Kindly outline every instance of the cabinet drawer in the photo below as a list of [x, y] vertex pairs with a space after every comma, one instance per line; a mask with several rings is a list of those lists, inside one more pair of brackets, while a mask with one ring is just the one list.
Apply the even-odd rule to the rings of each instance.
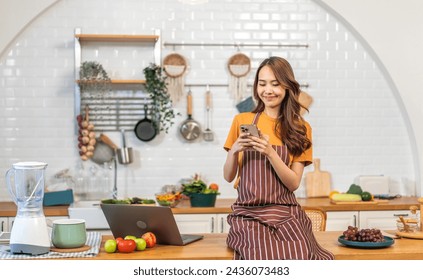
[[201, 233], [225, 233], [229, 232], [229, 226], [227, 222], [227, 214], [175, 214], [174, 217], [179, 229], [180, 233], [184, 234]]
[[377, 228], [383, 230], [396, 230], [396, 221], [401, 215], [405, 217], [409, 217], [412, 213], [408, 210], [396, 210], [394, 211], [360, 211], [360, 228]]

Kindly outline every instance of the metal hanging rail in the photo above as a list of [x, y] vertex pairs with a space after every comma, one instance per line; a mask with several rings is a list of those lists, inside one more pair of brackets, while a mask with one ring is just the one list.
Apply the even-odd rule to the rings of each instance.
[[188, 46], [209, 47], [234, 47], [238, 48], [245, 47], [268, 47], [285, 48], [283, 47], [290, 48], [309, 48], [309, 44], [303, 44], [299, 43], [295, 44], [283, 43], [182, 43], [168, 42], [164, 42], [163, 45], [165, 47], [170, 46], [174, 47], [179, 46]]
[[[203, 87], [207, 86], [214, 87], [228, 87], [228, 84], [226, 83], [219, 84], [219, 83], [187, 83], [183, 85], [186, 87]], [[308, 82], [303, 84], [300, 84], [300, 87], [303, 88], [308, 88], [309, 86]], [[248, 84], [247, 87], [251, 87], [254, 85]]]

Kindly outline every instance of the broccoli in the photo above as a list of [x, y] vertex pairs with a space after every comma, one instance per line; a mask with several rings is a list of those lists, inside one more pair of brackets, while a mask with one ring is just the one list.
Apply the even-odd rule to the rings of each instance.
[[351, 184], [351, 185], [348, 190], [347, 193], [350, 194], [357, 194], [361, 195], [363, 191], [361, 187], [360, 186], [355, 184]]

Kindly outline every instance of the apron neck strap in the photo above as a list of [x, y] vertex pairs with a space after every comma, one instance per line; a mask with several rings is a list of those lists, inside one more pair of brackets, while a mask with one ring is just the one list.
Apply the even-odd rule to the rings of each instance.
[[261, 112], [257, 112], [254, 117], [252, 124], [255, 124], [256, 125], [261, 114]]

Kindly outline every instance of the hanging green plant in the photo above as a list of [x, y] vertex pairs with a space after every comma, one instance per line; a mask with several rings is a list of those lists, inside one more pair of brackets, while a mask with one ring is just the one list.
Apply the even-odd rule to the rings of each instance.
[[105, 92], [111, 89], [110, 83], [111, 85], [111, 80], [101, 64], [95, 61], [84, 61], [81, 65], [79, 73], [80, 79], [79, 84], [81, 92], [85, 92], [89, 91], [94, 92]]
[[148, 67], [144, 68], [143, 72], [145, 76], [146, 81], [145, 88], [149, 94], [151, 101], [151, 106], [152, 114], [155, 120], [154, 124], [157, 131], [164, 131], [167, 133], [172, 125], [174, 124], [174, 119], [176, 115], [172, 106], [171, 96], [168, 93], [166, 82], [166, 78], [163, 68], [153, 63], [151, 63]]

